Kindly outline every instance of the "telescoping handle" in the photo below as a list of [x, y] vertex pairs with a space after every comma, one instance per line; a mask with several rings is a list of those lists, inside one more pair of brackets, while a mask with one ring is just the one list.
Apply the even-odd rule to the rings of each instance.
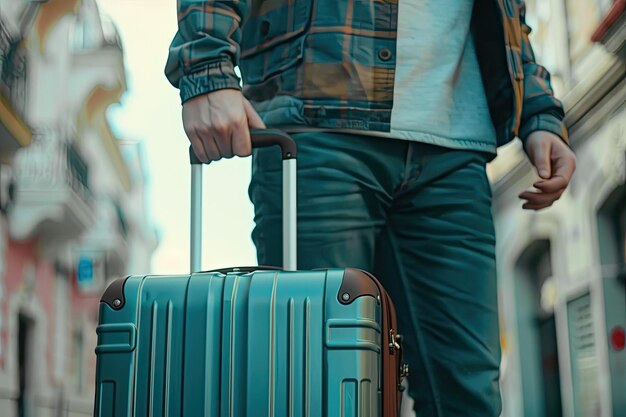
[[[295, 141], [285, 132], [278, 130], [262, 130], [252, 129], [250, 133], [253, 148], [267, 147], [276, 145], [280, 147], [283, 164], [283, 266], [285, 270], [297, 270], [297, 224], [296, 197], [297, 185], [296, 181], [297, 163], [297, 149]], [[191, 167], [191, 211], [190, 234], [190, 268], [192, 273], [201, 271], [202, 243], [202, 164], [190, 146], [189, 151]]]

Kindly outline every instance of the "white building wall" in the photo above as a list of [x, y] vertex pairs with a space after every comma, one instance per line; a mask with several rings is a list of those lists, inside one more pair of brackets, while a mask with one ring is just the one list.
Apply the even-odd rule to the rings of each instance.
[[[4, 359], [4, 368], [0, 366], [0, 417], [17, 416], [16, 400], [19, 390], [19, 372], [17, 342], [19, 313], [32, 319], [32, 338], [27, 356], [29, 361], [31, 405], [29, 417], [68, 417], [93, 415], [95, 373], [96, 321], [95, 312], [100, 288], [82, 293], [75, 281], [76, 264], [87, 236], [92, 236], [90, 249], [98, 248], [123, 271], [131, 264], [148, 274], [151, 256], [157, 244], [156, 233], [150, 217], [145, 215], [147, 204], [143, 197], [144, 177], [131, 178], [128, 173], [130, 167], [121, 156], [118, 140], [108, 132], [102, 108], [117, 100], [125, 88], [123, 54], [113, 25], [106, 19], [103, 27], [95, 0], [77, 0], [77, 15], [70, 10], [53, 24], [46, 37], [19, 21], [30, 4], [39, 3], [19, 0], [0, 0], [0, 14], [18, 39], [24, 37], [27, 57], [27, 95], [24, 119], [38, 132], [44, 132], [43, 140], [72, 143], [89, 171], [89, 190], [81, 195], [66, 184], [68, 173], [46, 172], [45, 168], [59, 165], [45, 152], [32, 152], [34, 148], [22, 150], [16, 159], [14, 180], [25, 169], [29, 170], [28, 180], [17, 185], [21, 188], [50, 183], [64, 192], [65, 202], [54, 208], [52, 187], [46, 191], [52, 198], [42, 197], [49, 210], [34, 210], [21, 200], [8, 218], [9, 224], [24, 220], [26, 240], [36, 242], [32, 260], [24, 260], [26, 265], [17, 293], [5, 297], [2, 269], [15, 259], [6, 259], [4, 247], [11, 242], [6, 239], [0, 240], [0, 332], [7, 328], [9, 343], [5, 347], [0, 336], [0, 358]], [[55, 271], [49, 295], [34, 290], [34, 283], [51, 270]], [[111, 92], [92, 109], [85, 109], [85, 102], [95, 89]], [[112, 203], [118, 203], [132, 233], [122, 236], [117, 212], [113, 208]], [[46, 231], [70, 228], [74, 230], [71, 238], [60, 242], [54, 233], [45, 235]], [[67, 212], [77, 213], [72, 201], [84, 209], [76, 218], [69, 217]], [[0, 238], [8, 234], [2, 222], [6, 219], [0, 215]], [[112, 252], [110, 242], [120, 242], [118, 254]], [[45, 4], [52, 7], [69, 3], [57, 0]], [[76, 304], [86, 305], [92, 299], [92, 305], [82, 311]], [[23, 213], [31, 213], [40, 217], [25, 218]], [[99, 284], [103, 288], [108, 277], [104, 276]], [[146, 166], [139, 165], [141, 173]]]
[[602, 416], [611, 416], [610, 383], [608, 379], [606, 329], [603, 323], [604, 310], [596, 218], [598, 210], [611, 192], [624, 183], [626, 174], [626, 109], [622, 109], [603, 127], [578, 150], [578, 168], [567, 193], [551, 208], [538, 213], [521, 210], [516, 195], [534, 181], [534, 175], [527, 174], [511, 185], [510, 190], [499, 195], [496, 218], [501, 302], [506, 339], [506, 368], [503, 374], [504, 416], [524, 416], [521, 376], [524, 371], [524, 364], [520, 362], [518, 349], [521, 344], [517, 332], [517, 304], [524, 301], [516, 297], [514, 280], [520, 278], [515, 266], [521, 254], [533, 241], [547, 238], [551, 243], [553, 275], [556, 281], [557, 296], [555, 309], [557, 325], [561, 376], [561, 385], [564, 415], [573, 415], [572, 381], [567, 322], [567, 302], [585, 292], [591, 292], [598, 359], [596, 380], [591, 386], [596, 388]]
[[[553, 279], [555, 283], [555, 315], [562, 412], [564, 416], [613, 416], [617, 410], [612, 410], [611, 383], [608, 356], [608, 330], [605, 324], [604, 291], [597, 219], [598, 211], [609, 195], [626, 181], [626, 64], [605, 50], [602, 45], [592, 43], [590, 37], [612, 3], [599, 0], [584, 2], [573, 0], [527, 0], [528, 21], [534, 30], [531, 38], [539, 61], [547, 67], [554, 76], [556, 93], [565, 103], [572, 134], [571, 141], [577, 157], [577, 170], [567, 191], [553, 207], [537, 212], [523, 210], [517, 195], [538, 179], [518, 144], [500, 150], [500, 156], [489, 168], [494, 188], [494, 210], [496, 223], [501, 314], [504, 353], [502, 383], [505, 417], [539, 417], [529, 412], [536, 404], [524, 404], [523, 378], [531, 364], [521, 362], [524, 340], [520, 340], [519, 317], [520, 306], [531, 301], [517, 291], [518, 280], [523, 279], [517, 266], [524, 251], [535, 241], [549, 240]], [[583, 358], [585, 362], [576, 362], [571, 351], [572, 337], [578, 329], [569, 329], [568, 304], [588, 292], [590, 300], [593, 341], [591, 351], [596, 355]], [[575, 398], [575, 383], [582, 387]], [[583, 377], [574, 378], [580, 366]]]

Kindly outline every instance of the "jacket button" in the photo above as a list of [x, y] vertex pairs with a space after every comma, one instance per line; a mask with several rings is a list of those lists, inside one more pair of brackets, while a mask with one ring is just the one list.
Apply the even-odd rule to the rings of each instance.
[[378, 57], [383, 61], [388, 61], [392, 56], [392, 52], [387, 48], [382, 48], [378, 50]]
[[270, 26], [270, 22], [266, 20], [265, 20], [261, 22], [260, 28], [260, 32], [262, 36], [266, 36], [269, 34]]

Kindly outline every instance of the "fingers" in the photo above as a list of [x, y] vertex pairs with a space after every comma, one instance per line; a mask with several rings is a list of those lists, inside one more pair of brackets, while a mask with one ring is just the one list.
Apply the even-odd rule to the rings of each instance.
[[560, 147], [557, 146], [553, 147], [552, 164], [553, 175], [551, 179], [538, 181], [533, 185], [542, 191], [547, 192], [554, 192], [565, 189], [568, 185], [575, 170], [575, 158], [572, 151], [564, 146]]
[[214, 140], [211, 135], [210, 131], [203, 129], [202, 131], [196, 130], [198, 138], [200, 139], [201, 143], [205, 150], [208, 160], [204, 162], [219, 160], [221, 157], [221, 153]]
[[559, 137], [550, 133], [542, 132], [536, 132], [527, 139], [526, 148], [529, 157], [542, 179], [532, 184], [539, 192], [528, 191], [521, 193], [518, 198], [526, 200], [523, 209], [539, 210], [550, 206], [561, 197], [570, 182], [575, 169], [575, 157], [570, 148], [565, 145]]
[[250, 132], [248, 126], [248, 124], [244, 122], [237, 125], [233, 133], [232, 147], [235, 155], [242, 157], [249, 156], [251, 153], [251, 143]]
[[264, 129], [265, 125], [260, 117], [251, 104], [247, 99], [243, 98], [243, 103], [246, 119], [235, 127], [233, 134], [233, 139], [232, 144], [234, 155], [245, 157], [251, 154], [252, 147], [250, 135], [250, 129]]
[[192, 98], [183, 104], [183, 124], [187, 135], [198, 158], [203, 162], [214, 161], [223, 157], [230, 158], [235, 155], [242, 156], [247, 156], [251, 154], [250, 128], [264, 129], [265, 125], [262, 120], [249, 101], [245, 99], [239, 90], [231, 89], [222, 89], [200, 96]]
[[232, 158], [233, 154], [232, 143], [232, 131], [234, 127], [228, 123], [220, 121], [211, 123], [208, 133], [210, 135], [210, 139], [212, 140], [219, 152], [220, 157], [228, 158]]
[[547, 180], [538, 181], [533, 184], [534, 187], [546, 193], [553, 193], [564, 190], [568, 186], [569, 180], [560, 175], [556, 175], [551, 178]]
[[556, 176], [548, 180], [537, 181], [533, 186], [540, 192], [526, 191], [518, 195], [520, 198], [528, 201], [521, 207], [525, 209], [532, 209], [536, 210], [548, 207], [550, 206], [562, 196], [569, 182], [568, 180], [561, 176]]
[[224, 157], [228, 157], [228, 152], [221, 149], [229, 149], [223, 146], [221, 148], [218, 144], [221, 140], [216, 139], [212, 132], [204, 126], [200, 126], [200, 129], [192, 125], [190, 128], [186, 129], [186, 133], [189, 139], [195, 154], [202, 162], [207, 163], [211, 161], [216, 161]]
[[205, 150], [201, 140], [197, 134], [195, 130], [186, 130], [186, 133], [190, 141], [193, 151], [200, 161], [205, 163], [209, 162], [209, 158]]
[[520, 194], [518, 197], [528, 201], [521, 208], [528, 209], [532, 209], [536, 210], [549, 207], [556, 201], [560, 198], [564, 190], [559, 191], [551, 193], [535, 192], [527, 191]]
[[185, 125], [185, 131], [190, 141], [193, 150], [199, 160], [205, 163], [219, 159], [221, 154], [210, 134], [208, 130], [199, 131], [194, 124]]
[[209, 134], [200, 132], [193, 126], [188, 126], [185, 131], [190, 141], [193, 150], [199, 160], [205, 163], [214, 160], [219, 159], [220, 154], [213, 141], [207, 141], [206, 138]]
[[569, 185], [570, 181], [576, 168], [576, 158], [572, 150], [560, 142], [559, 146], [555, 146], [552, 153], [553, 167], [554, 175], [559, 176], [564, 178]]
[[527, 203], [523, 205], [522, 208], [528, 210], [532, 210], [536, 211], [550, 207], [553, 204], [543, 205], [535, 205]]
[[248, 125], [250, 129], [265, 129], [266, 127], [264, 123], [261, 118], [251, 104], [247, 99], [243, 98], [244, 109], [248, 120]]

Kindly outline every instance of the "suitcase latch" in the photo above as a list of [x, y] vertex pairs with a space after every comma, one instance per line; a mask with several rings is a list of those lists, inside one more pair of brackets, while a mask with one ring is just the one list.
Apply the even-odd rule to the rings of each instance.
[[389, 345], [390, 351], [393, 355], [394, 350], [400, 350], [401, 348], [400, 341], [401, 343], [402, 336], [396, 333], [395, 329], [390, 329], [389, 334], [389, 338], [390, 342]]

